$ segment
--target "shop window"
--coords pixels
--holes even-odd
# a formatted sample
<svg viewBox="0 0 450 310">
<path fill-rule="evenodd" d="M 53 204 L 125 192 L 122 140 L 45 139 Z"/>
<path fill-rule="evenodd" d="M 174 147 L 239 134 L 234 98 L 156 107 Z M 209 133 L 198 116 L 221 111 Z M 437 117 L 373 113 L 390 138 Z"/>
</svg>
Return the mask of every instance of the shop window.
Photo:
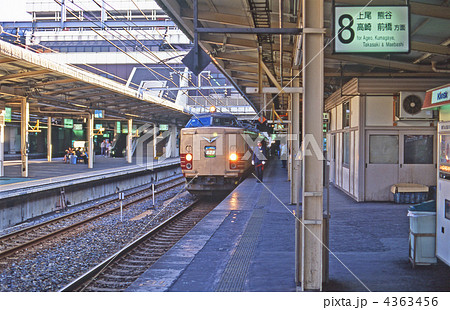
<svg viewBox="0 0 450 310">
<path fill-rule="evenodd" d="M 396 135 L 371 135 L 369 138 L 369 164 L 398 164 L 399 158 L 399 137 Z"/>
<path fill-rule="evenodd" d="M 433 145 L 434 135 L 404 135 L 404 164 L 433 164 Z"/>
<path fill-rule="evenodd" d="M 349 167 L 350 161 L 350 132 L 344 132 L 343 135 L 343 166 L 345 167 Z"/>
<path fill-rule="evenodd" d="M 342 108 L 343 108 L 342 114 L 343 118 L 342 123 L 343 128 L 345 128 L 350 126 L 350 103 L 348 102 L 346 102 L 342 104 Z"/>
</svg>

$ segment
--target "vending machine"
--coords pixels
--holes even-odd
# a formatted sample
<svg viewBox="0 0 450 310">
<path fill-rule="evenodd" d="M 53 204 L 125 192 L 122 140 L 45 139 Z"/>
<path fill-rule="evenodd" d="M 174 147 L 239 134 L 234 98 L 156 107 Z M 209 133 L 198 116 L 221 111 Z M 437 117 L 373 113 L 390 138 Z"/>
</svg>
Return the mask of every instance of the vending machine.
<svg viewBox="0 0 450 310">
<path fill-rule="evenodd" d="M 436 253 L 437 257 L 450 266 L 450 122 L 440 122 L 438 126 L 438 135 L 439 155 L 438 162 L 439 164 L 437 186 L 437 195 L 436 232 Z"/>
</svg>

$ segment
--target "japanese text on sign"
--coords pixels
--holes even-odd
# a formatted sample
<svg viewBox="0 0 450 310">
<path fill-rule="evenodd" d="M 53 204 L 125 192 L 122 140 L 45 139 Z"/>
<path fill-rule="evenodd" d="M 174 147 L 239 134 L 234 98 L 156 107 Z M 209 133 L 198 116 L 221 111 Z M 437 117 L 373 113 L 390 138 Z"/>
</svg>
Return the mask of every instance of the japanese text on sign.
<svg viewBox="0 0 450 310">
<path fill-rule="evenodd" d="M 408 53 L 410 48 L 409 39 L 409 10 L 408 6 L 394 6 L 352 7 L 339 6 L 335 6 L 335 22 L 334 26 L 335 42 L 334 49 L 336 53 Z"/>
</svg>

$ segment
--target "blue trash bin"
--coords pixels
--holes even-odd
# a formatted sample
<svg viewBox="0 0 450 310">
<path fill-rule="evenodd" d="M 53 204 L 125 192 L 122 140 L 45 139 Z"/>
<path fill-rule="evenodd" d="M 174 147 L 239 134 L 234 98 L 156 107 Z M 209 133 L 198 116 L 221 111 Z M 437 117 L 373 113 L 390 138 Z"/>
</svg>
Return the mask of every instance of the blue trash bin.
<svg viewBox="0 0 450 310">
<path fill-rule="evenodd" d="M 77 156 L 75 155 L 71 155 L 70 158 L 70 163 L 72 164 L 76 164 L 77 162 Z"/>
</svg>

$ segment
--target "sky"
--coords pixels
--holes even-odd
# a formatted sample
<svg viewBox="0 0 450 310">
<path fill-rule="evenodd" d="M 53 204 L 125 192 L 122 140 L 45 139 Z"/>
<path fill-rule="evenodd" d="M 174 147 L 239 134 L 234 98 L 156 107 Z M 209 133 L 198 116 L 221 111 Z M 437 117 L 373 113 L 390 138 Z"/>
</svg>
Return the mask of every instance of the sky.
<svg viewBox="0 0 450 310">
<path fill-rule="evenodd" d="M 31 14 L 26 13 L 26 9 L 25 4 L 27 0 L 0 0 L 0 21 L 18 21 L 31 20 Z"/>
</svg>

